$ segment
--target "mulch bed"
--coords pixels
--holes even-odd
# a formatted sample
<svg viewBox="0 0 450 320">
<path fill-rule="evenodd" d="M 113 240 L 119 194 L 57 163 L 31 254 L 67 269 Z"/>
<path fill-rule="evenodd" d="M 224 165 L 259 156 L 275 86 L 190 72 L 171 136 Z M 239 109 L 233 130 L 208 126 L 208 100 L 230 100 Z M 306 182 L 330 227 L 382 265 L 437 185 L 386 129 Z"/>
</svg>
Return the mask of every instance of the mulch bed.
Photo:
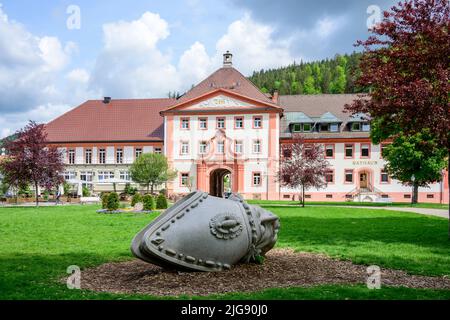
<svg viewBox="0 0 450 320">
<path fill-rule="evenodd" d="M 271 288 L 302 287 L 329 284 L 365 284 L 367 277 L 367 266 L 356 265 L 349 261 L 335 260 L 323 255 L 307 253 L 296 253 L 292 250 L 286 249 L 277 249 L 269 252 L 263 265 L 249 264 L 236 266 L 229 271 L 217 273 L 193 273 L 168 271 L 156 266 L 137 260 L 118 263 L 108 263 L 95 268 L 82 270 L 81 288 L 101 292 L 136 294 L 145 294 L 157 296 L 169 296 L 192 295 L 202 296 L 235 292 L 253 292 Z M 415 288 L 450 289 L 450 279 L 443 277 L 414 276 L 398 270 L 381 269 L 381 286 L 401 286 Z"/>
</svg>

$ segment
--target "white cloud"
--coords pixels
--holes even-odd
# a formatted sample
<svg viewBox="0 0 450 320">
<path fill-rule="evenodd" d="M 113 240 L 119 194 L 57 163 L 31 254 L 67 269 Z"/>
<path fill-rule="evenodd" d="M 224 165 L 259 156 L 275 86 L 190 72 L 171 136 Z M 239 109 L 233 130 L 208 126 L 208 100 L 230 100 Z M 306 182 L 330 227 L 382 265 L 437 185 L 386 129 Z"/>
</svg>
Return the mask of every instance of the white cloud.
<svg viewBox="0 0 450 320">
<path fill-rule="evenodd" d="M 66 79 L 67 79 L 71 82 L 78 83 L 87 84 L 90 78 L 90 75 L 88 71 L 84 69 L 78 68 L 71 71 L 66 75 Z"/>
<path fill-rule="evenodd" d="M 207 55 L 206 49 L 204 45 L 197 41 L 187 50 L 183 54 L 180 58 L 178 66 L 182 83 L 186 85 L 194 84 L 208 76 L 208 74 L 212 71 L 214 67 L 219 67 L 216 65 L 214 65 L 212 59 Z"/>
<path fill-rule="evenodd" d="M 220 38 L 216 45 L 217 55 L 216 61 L 220 60 L 222 54 L 228 50 L 235 54 L 235 65 L 244 74 L 249 75 L 254 71 L 263 68 L 277 67 L 289 64 L 293 62 L 295 58 L 290 53 L 290 39 L 277 40 L 274 36 L 275 29 L 270 26 L 255 22 L 249 14 L 245 14 L 243 18 L 234 22 L 229 26 L 226 34 Z"/>
</svg>

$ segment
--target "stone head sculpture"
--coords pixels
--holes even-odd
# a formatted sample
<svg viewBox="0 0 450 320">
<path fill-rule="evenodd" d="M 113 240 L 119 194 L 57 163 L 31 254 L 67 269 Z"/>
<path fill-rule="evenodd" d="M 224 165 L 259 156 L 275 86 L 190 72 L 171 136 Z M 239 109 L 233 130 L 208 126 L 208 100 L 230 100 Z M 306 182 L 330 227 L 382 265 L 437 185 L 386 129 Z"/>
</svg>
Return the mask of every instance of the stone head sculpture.
<svg viewBox="0 0 450 320">
<path fill-rule="evenodd" d="M 273 248 L 277 240 L 277 234 L 280 226 L 278 217 L 260 207 L 247 204 L 239 195 L 233 195 L 228 199 L 216 198 L 198 190 L 185 197 L 163 213 L 144 229 L 136 235 L 132 242 L 131 252 L 141 260 L 158 265 L 165 268 L 189 271 L 219 271 L 230 269 L 232 265 L 242 262 L 252 262 Z"/>
</svg>

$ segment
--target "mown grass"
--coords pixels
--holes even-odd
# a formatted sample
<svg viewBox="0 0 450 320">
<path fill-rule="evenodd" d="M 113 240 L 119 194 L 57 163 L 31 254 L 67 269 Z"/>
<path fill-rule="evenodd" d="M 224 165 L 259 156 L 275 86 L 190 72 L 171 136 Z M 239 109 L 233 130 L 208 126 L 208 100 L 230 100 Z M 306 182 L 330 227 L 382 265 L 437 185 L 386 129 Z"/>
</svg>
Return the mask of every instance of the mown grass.
<svg viewBox="0 0 450 320">
<path fill-rule="evenodd" d="M 67 289 L 61 278 L 65 277 L 67 266 L 76 265 L 85 268 L 111 261 L 120 261 L 132 258 L 129 248 L 133 236 L 157 215 L 104 215 L 95 213 L 97 206 L 68 206 L 63 207 L 29 208 L 0 208 L 0 299 L 152 299 L 156 297 L 137 295 L 114 295 Z M 268 207 L 280 216 L 282 225 L 278 246 L 289 247 L 302 251 L 319 252 L 343 259 L 350 259 L 356 263 L 377 264 L 381 266 L 406 270 L 412 273 L 431 275 L 450 275 L 450 243 L 447 239 L 447 220 L 413 214 L 365 209 L 310 207 L 304 209 L 293 207 Z M 208 297 L 214 299 L 416 299 L 450 299 L 450 291 L 422 290 L 399 288 L 384 288 L 379 291 L 372 291 L 362 286 L 324 286 L 326 287 L 274 289 L 248 294 L 235 293 L 226 295 Z M 197 299 L 200 297 L 180 297 L 187 299 Z"/>
<path fill-rule="evenodd" d="M 306 204 L 308 206 L 320 205 L 321 206 L 347 206 L 354 207 L 352 206 L 375 207 L 396 207 L 421 208 L 440 209 L 449 210 L 449 204 L 427 203 L 419 203 L 413 205 L 409 203 L 390 203 L 392 204 L 384 203 L 379 203 L 357 202 L 319 202 L 307 201 Z M 268 200 L 249 200 L 248 202 L 252 204 L 256 204 L 266 206 L 275 205 L 298 206 L 300 205 L 299 201 Z"/>
</svg>

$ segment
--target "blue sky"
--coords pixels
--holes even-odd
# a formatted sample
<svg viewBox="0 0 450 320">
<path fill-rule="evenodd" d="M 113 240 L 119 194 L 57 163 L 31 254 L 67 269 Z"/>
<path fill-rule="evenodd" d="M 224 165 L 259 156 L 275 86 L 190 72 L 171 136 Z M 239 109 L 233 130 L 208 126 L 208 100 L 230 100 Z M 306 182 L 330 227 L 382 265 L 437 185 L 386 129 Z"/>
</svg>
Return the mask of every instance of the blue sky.
<svg viewBox="0 0 450 320">
<path fill-rule="evenodd" d="M 142 98 L 165 97 L 169 91 L 184 91 L 220 66 L 223 52 L 230 49 L 234 55 L 235 66 L 247 76 L 255 70 L 282 66 L 302 59 L 308 61 L 332 57 L 337 53 L 351 53 L 356 40 L 368 37 L 367 20 L 376 12 L 367 13 L 369 6 L 375 5 L 384 10 L 395 3 L 391 0 L 351 0 L 335 1 L 317 0 L 313 1 L 299 0 L 272 1 L 264 0 L 233 0 L 211 1 L 204 0 L 154 1 L 132 0 L 69 0 L 0 0 L 0 138 L 10 134 L 31 120 L 47 122 L 88 99 L 98 99 L 106 95 L 118 98 Z M 80 29 L 67 29 L 67 20 L 72 17 L 66 10 L 74 4 L 80 11 Z"/>
</svg>

